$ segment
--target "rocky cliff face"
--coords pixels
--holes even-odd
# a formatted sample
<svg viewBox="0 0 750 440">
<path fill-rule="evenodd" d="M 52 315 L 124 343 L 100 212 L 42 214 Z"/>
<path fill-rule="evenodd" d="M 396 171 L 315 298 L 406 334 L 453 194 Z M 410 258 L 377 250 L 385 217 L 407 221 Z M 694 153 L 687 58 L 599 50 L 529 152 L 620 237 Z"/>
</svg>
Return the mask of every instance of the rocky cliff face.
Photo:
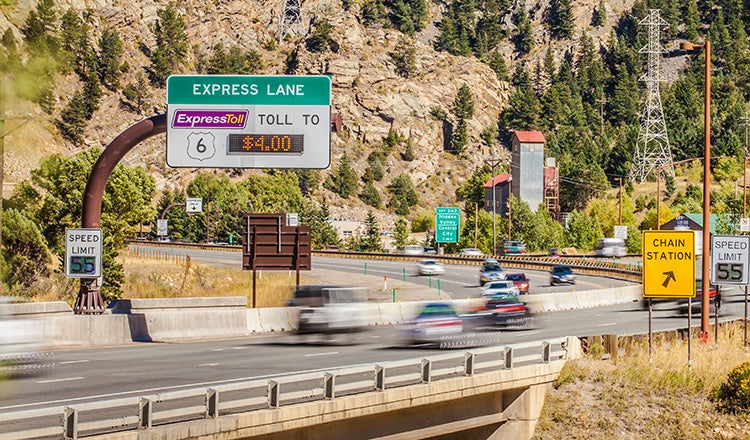
<svg viewBox="0 0 750 440">
<path fill-rule="evenodd" d="M 417 158 L 410 162 L 401 160 L 398 148 L 387 157 L 385 178 L 377 184 L 387 203 L 385 186 L 400 173 L 409 174 L 420 196 L 420 205 L 427 209 L 455 203 L 455 189 L 492 154 L 479 137 L 482 131 L 494 125 L 511 92 L 509 84 L 498 80 L 488 66 L 473 58 L 457 57 L 433 49 L 432 42 L 444 3 L 431 3 L 431 24 L 415 38 L 417 73 L 412 79 L 399 76 L 389 55 L 402 35 L 393 29 L 363 27 L 357 19 L 357 4 L 346 12 L 336 0 L 307 0 L 302 3 L 302 21 L 284 41 L 278 42 L 283 0 L 226 1 L 186 0 L 176 4 L 186 23 L 190 40 L 195 49 L 208 53 L 216 43 L 254 49 L 262 55 L 265 66 L 262 74 L 284 74 L 286 54 L 297 51 L 299 63 L 296 74 L 331 74 L 333 82 L 333 111 L 340 113 L 344 130 L 332 135 L 332 167 L 336 167 L 345 151 L 361 176 L 366 166 L 366 158 L 373 148 L 379 148 L 391 128 L 410 139 Z M 6 181 L 17 182 L 25 178 L 42 156 L 57 152 L 70 154 L 92 146 L 105 146 L 124 129 L 143 118 L 166 111 L 165 89 L 153 89 L 153 114 L 136 114 L 121 105 L 122 94 L 107 92 L 87 129 L 85 147 L 68 144 L 55 132 L 51 118 L 27 102 L 10 100 L 8 113 L 32 116 L 6 138 Z M 166 6 L 167 1 L 125 0 L 56 0 L 55 5 L 60 14 L 70 7 L 92 10 L 95 39 L 107 27 L 118 29 L 126 51 L 125 58 L 130 67 L 123 82 L 128 82 L 149 63 L 142 49 L 155 46 L 153 28 L 157 18 L 157 10 Z M 430 115 L 433 108 L 441 108 L 450 116 L 457 90 L 465 83 L 471 90 L 475 111 L 468 123 L 469 139 L 465 153 L 459 156 L 444 151 L 447 142 L 443 123 Z M 165 142 L 162 136 L 140 145 L 124 159 L 128 165 L 142 165 L 157 178 L 159 189 L 184 185 L 197 170 L 169 169 L 165 163 Z M 356 198 L 345 200 L 321 188 L 315 197 L 328 202 L 334 217 L 363 220 L 369 208 Z M 335 50 L 312 54 L 305 47 L 304 38 L 312 29 L 312 22 L 324 17 L 331 22 Z M 23 36 L 18 30 L 36 3 L 32 0 L 19 0 L 10 6 L 0 6 L 0 32 L 11 26 L 19 42 Z M 542 57 L 547 48 L 545 28 L 541 25 L 547 0 L 525 2 L 536 25 L 537 48 L 529 57 Z M 610 28 L 590 29 L 591 10 L 599 3 L 592 0 L 574 5 L 578 24 L 596 39 L 607 38 Z M 57 109 L 63 108 L 69 96 L 81 86 L 73 74 L 58 79 Z M 607 2 L 608 21 L 614 23 L 626 7 L 625 2 Z M 502 49 L 511 72 L 517 61 L 509 42 Z M 561 56 L 576 43 L 555 41 L 555 53 Z M 396 216 L 384 210 L 377 215 L 381 225 L 390 225 Z M 195 73 L 195 57 L 179 73 Z M 507 158 L 507 151 L 498 145 L 494 156 Z M 9 118 L 8 127 L 16 125 Z"/>
</svg>

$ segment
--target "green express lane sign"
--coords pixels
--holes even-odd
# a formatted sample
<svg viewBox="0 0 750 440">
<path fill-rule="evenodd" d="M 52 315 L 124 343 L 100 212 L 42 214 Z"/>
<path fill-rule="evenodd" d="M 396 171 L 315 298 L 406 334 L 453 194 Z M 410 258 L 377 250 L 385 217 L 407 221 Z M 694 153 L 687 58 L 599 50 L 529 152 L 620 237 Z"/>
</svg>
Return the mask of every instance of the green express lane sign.
<svg viewBox="0 0 750 440">
<path fill-rule="evenodd" d="M 330 166 L 330 130 L 331 78 L 324 75 L 312 76 L 190 75 L 170 75 L 167 80 L 167 164 L 172 167 L 217 168 L 289 168 L 322 169 Z"/>
<path fill-rule="evenodd" d="M 449 243 L 453 243 L 458 242 L 460 225 L 460 208 L 454 207 L 438 207 L 436 210 L 436 242 Z"/>
</svg>

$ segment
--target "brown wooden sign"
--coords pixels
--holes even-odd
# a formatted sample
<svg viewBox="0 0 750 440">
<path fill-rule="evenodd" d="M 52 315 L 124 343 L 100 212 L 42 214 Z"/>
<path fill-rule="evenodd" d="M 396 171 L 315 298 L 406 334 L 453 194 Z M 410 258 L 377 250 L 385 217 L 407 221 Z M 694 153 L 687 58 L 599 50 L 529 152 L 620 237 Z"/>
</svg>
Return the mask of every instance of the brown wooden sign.
<svg viewBox="0 0 750 440">
<path fill-rule="evenodd" d="M 286 214 L 282 213 L 274 214 L 244 214 L 242 227 L 243 245 L 243 270 L 311 270 L 311 230 L 309 226 L 286 226 Z"/>
</svg>

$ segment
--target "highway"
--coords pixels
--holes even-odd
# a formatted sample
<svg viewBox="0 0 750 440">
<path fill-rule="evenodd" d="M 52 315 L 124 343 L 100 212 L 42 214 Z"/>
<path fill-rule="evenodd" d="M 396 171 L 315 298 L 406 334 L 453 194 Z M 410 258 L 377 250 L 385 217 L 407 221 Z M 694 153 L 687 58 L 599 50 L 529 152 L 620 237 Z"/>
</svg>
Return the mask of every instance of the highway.
<svg viewBox="0 0 750 440">
<path fill-rule="evenodd" d="M 252 336 L 233 339 L 171 343 L 135 343 L 124 346 L 83 349 L 60 349 L 55 352 L 57 366 L 45 375 L 13 378 L 0 383 L 0 412 L 74 404 L 82 402 L 157 393 L 162 391 L 201 387 L 290 374 L 419 357 L 439 352 L 438 348 L 401 346 L 399 328 L 375 328 L 358 336 L 352 341 L 338 341 L 302 340 L 290 334 Z M 648 333 L 648 312 L 641 309 L 639 303 L 545 314 L 538 315 L 538 326 L 527 330 L 499 331 L 484 334 L 484 341 L 502 345 L 566 335 L 587 336 L 613 333 L 623 335 Z M 447 268 L 444 289 L 461 296 L 478 293 L 478 266 L 457 265 Z M 660 304 L 654 312 L 653 331 L 687 327 L 687 316 L 672 304 Z M 742 318 L 744 311 L 744 296 L 738 287 L 724 292 L 721 320 Z M 363 261 L 315 257 L 313 267 L 334 268 L 342 271 L 362 271 Z M 563 292 L 572 286 L 550 286 L 546 272 L 526 272 L 532 278 L 531 293 Z M 368 261 L 368 273 L 386 273 L 396 276 L 403 273 L 403 262 Z M 629 283 L 606 278 L 581 277 L 575 288 L 602 288 Z M 238 253 L 227 251 L 227 255 L 209 257 L 230 260 L 240 258 Z M 699 313 L 694 313 L 692 325 L 699 326 Z M 422 277 L 415 277 L 406 275 L 418 282 L 428 282 Z"/>
</svg>

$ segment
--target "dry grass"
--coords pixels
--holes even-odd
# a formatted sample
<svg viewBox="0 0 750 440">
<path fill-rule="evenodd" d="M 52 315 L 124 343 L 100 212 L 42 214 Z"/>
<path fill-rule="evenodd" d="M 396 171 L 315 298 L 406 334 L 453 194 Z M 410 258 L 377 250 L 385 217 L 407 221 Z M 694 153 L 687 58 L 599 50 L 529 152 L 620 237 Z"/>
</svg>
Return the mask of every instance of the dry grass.
<svg viewBox="0 0 750 440">
<path fill-rule="evenodd" d="M 621 357 L 616 361 L 589 358 L 568 362 L 554 387 L 547 396 L 533 439 L 750 439 L 750 415 L 729 415 L 718 412 L 711 398 L 715 389 L 726 380 L 727 374 L 736 366 L 750 359 L 750 354 L 743 349 L 743 330 L 741 324 L 733 323 L 720 328 L 718 348 L 711 342 L 704 344 L 694 337 L 691 346 L 692 363 L 688 366 L 687 341 L 673 341 L 653 349 L 650 357 L 647 345 L 638 347 L 630 356 Z"/>
<path fill-rule="evenodd" d="M 120 258 L 125 270 L 124 298 L 166 298 L 220 296 L 247 296 L 248 305 L 252 305 L 252 271 L 245 271 L 240 268 L 233 268 L 198 264 L 177 256 L 159 255 L 147 257 L 124 254 Z M 275 307 L 284 306 L 292 296 L 296 283 L 296 275 L 293 271 L 285 272 L 258 271 L 256 282 L 256 307 Z M 300 283 L 304 284 L 305 277 L 301 274 Z"/>
</svg>

